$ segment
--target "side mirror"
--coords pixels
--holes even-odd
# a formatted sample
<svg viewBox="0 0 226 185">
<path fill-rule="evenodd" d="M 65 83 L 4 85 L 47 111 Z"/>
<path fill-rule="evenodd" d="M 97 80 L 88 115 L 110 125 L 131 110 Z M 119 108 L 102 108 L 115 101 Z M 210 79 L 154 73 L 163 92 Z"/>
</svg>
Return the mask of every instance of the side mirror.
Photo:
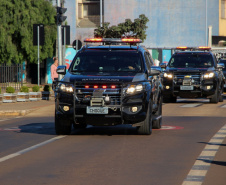
<svg viewBox="0 0 226 185">
<path fill-rule="evenodd" d="M 150 71 L 149 74 L 151 76 L 158 75 L 162 72 L 161 67 L 157 66 L 152 66 Z"/>
<path fill-rule="evenodd" d="M 160 67 L 165 69 L 167 65 L 166 63 L 162 63 L 161 62 Z"/>
<path fill-rule="evenodd" d="M 217 63 L 217 68 L 221 69 L 225 68 L 225 67 L 224 63 Z"/>
<path fill-rule="evenodd" d="M 58 66 L 56 71 L 58 74 L 65 75 L 66 73 L 66 66 L 64 65 L 60 65 L 62 66 Z"/>
</svg>

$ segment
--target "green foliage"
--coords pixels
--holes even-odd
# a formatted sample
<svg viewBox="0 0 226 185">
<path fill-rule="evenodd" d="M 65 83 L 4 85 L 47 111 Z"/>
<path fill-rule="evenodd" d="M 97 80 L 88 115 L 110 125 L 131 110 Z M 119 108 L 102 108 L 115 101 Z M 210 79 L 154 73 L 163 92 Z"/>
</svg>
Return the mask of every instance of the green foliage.
<svg viewBox="0 0 226 185">
<path fill-rule="evenodd" d="M 29 92 L 29 88 L 27 86 L 23 86 L 20 88 L 20 92 L 23 92 L 28 93 Z"/>
<path fill-rule="evenodd" d="M 50 86 L 49 85 L 45 85 L 43 89 L 44 91 L 48 91 L 49 93 L 50 90 Z"/>
<path fill-rule="evenodd" d="M 10 86 L 8 87 L 6 87 L 6 93 L 14 93 L 15 92 L 15 88 Z"/>
<path fill-rule="evenodd" d="M 127 37 L 134 38 L 140 38 L 143 42 L 146 38 L 146 29 L 148 28 L 146 25 L 149 20 L 144 14 L 139 15 L 139 18 L 135 19 L 133 23 L 130 19 L 126 19 L 124 23 L 120 23 L 116 26 L 113 26 L 109 27 L 110 23 L 106 22 L 104 23 L 102 27 L 99 26 L 98 28 L 94 30 L 94 37 L 109 38 L 129 38 Z"/>
<path fill-rule="evenodd" d="M 40 87 L 38 85 L 34 85 L 32 88 L 32 91 L 35 92 L 39 92 L 40 91 Z"/>
<path fill-rule="evenodd" d="M 33 24 L 44 24 L 45 36 L 45 42 L 44 46 L 40 46 L 40 61 L 46 58 L 54 56 L 54 45 L 56 38 L 56 29 L 55 20 L 56 10 L 52 4 L 52 0 L 0 0 L 0 15 L 1 19 L 0 30 L 0 63 L 11 63 L 12 61 L 16 63 L 21 63 L 26 60 L 28 62 L 33 63 L 37 63 L 37 46 L 33 46 Z"/>
</svg>

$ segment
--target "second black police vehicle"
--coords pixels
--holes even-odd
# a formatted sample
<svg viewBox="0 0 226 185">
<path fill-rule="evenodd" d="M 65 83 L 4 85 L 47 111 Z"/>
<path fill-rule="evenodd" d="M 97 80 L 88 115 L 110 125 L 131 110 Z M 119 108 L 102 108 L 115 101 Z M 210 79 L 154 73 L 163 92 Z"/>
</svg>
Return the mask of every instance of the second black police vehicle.
<svg viewBox="0 0 226 185">
<path fill-rule="evenodd" d="M 163 88 L 164 86 L 163 96 L 164 102 L 176 102 L 177 97 L 186 98 L 209 98 L 211 103 L 215 103 L 222 102 L 223 100 L 224 78 L 222 70 L 225 64 L 218 63 L 216 58 L 214 54 L 209 50 L 212 48 L 206 47 L 193 48 L 183 47 L 178 47 L 176 52 L 172 56 L 168 64 L 161 64 L 161 67 L 165 69 L 163 77 Z"/>
<path fill-rule="evenodd" d="M 80 49 L 74 58 L 67 72 L 66 71 L 66 66 L 58 66 L 57 70 L 58 74 L 65 75 L 62 80 L 57 82 L 55 91 L 56 97 L 55 122 L 55 128 L 56 134 L 70 134 L 72 126 L 75 128 L 84 128 L 88 125 L 99 126 L 126 124 L 130 124 L 135 127 L 137 127 L 138 133 L 147 135 L 151 134 L 153 128 L 161 129 L 162 119 L 162 87 L 160 78 L 161 68 L 153 66 L 153 60 L 145 47 L 135 44 L 141 43 L 141 39 L 103 39 L 96 38 L 92 39 L 87 39 L 83 42 L 102 43 L 101 45 L 87 45 Z"/>
</svg>

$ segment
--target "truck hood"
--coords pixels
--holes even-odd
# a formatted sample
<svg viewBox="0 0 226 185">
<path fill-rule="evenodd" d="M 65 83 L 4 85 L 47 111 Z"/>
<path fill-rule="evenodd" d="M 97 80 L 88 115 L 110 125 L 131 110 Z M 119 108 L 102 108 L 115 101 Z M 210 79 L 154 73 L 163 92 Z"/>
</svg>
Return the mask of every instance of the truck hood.
<svg viewBox="0 0 226 185">
<path fill-rule="evenodd" d="M 84 74 L 78 73 L 74 73 L 66 72 L 68 73 L 64 76 L 63 81 L 68 82 L 74 83 L 75 81 L 80 82 L 117 82 L 123 82 L 127 83 L 132 82 L 140 82 L 145 81 L 147 80 L 146 75 L 145 73 L 131 73 L 131 77 L 130 75 L 129 77 L 127 72 L 127 76 L 123 76 L 123 74 L 119 75 L 121 76 L 115 74 L 110 76 L 106 73 L 98 74 L 88 74 L 82 73 Z"/>
</svg>

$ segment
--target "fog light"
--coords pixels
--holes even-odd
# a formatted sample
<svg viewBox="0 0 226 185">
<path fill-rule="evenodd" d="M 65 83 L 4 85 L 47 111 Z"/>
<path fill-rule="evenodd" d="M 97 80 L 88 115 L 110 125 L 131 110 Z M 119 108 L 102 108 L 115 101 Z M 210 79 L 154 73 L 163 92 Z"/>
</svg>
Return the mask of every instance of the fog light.
<svg viewBox="0 0 226 185">
<path fill-rule="evenodd" d="M 64 106 L 63 109 L 65 111 L 69 111 L 69 106 Z"/>
<path fill-rule="evenodd" d="M 136 112 L 137 112 L 138 108 L 139 107 L 132 107 L 131 110 L 133 113 Z"/>
<path fill-rule="evenodd" d="M 211 89 L 211 86 L 206 86 L 206 89 L 209 90 Z"/>
<path fill-rule="evenodd" d="M 170 89 L 170 86 L 167 86 L 164 88 L 169 89 Z"/>
</svg>

